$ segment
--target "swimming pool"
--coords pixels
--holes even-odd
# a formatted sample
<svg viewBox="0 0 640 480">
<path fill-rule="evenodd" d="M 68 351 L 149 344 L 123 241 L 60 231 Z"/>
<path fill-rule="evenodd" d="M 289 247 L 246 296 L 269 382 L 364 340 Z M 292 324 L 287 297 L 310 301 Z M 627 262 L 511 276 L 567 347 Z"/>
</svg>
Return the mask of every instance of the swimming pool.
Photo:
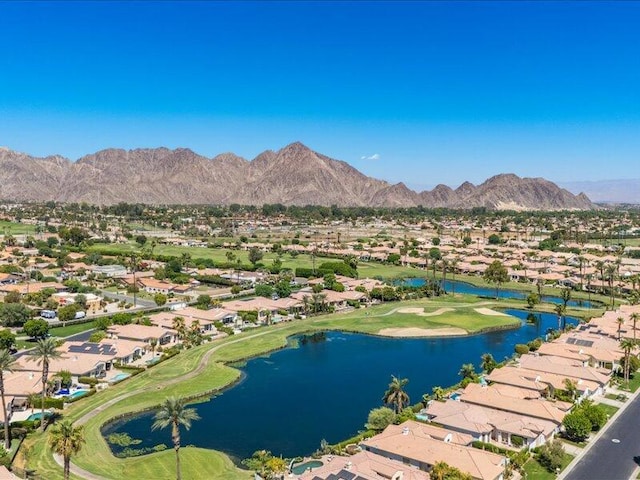
<svg viewBox="0 0 640 480">
<path fill-rule="evenodd" d="M 66 396 L 74 399 L 82 396 L 88 393 L 88 390 L 77 390 L 72 393 L 68 395 Z"/>
<path fill-rule="evenodd" d="M 39 413 L 34 413 L 30 415 L 27 419 L 29 421 L 41 420 L 42 416 L 42 412 L 37 412 Z M 47 418 L 52 416 L 52 413 L 47 411 L 45 411 L 45 417 L 47 417 Z"/>
<path fill-rule="evenodd" d="M 324 462 L 317 460 L 312 460 L 293 466 L 291 472 L 296 475 L 300 475 L 308 470 L 312 470 L 322 466 Z"/>
<path fill-rule="evenodd" d="M 131 376 L 129 373 L 122 373 L 118 374 L 108 381 L 112 382 L 116 382 L 121 381 Z"/>
</svg>

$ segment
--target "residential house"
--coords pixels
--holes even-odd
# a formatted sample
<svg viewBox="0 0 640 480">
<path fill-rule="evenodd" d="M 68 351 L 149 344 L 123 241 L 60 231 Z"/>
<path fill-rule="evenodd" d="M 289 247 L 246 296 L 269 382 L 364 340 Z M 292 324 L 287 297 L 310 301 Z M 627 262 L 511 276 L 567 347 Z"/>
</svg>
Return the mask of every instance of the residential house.
<svg viewBox="0 0 640 480">
<path fill-rule="evenodd" d="M 363 449 L 381 456 L 404 463 L 423 471 L 428 472 L 437 462 L 444 462 L 451 466 L 471 475 L 472 479 L 483 480 L 502 480 L 507 462 L 505 457 L 478 449 L 444 442 L 433 438 L 422 430 L 423 424 L 412 421 L 407 421 L 400 425 L 390 425 L 381 433 L 361 442 Z"/>
</svg>

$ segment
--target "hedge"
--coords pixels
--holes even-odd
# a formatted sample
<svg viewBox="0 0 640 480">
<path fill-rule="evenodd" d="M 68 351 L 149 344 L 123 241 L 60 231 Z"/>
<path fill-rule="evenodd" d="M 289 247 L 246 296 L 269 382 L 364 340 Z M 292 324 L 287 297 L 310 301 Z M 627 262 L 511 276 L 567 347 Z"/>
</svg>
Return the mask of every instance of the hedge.
<svg viewBox="0 0 640 480">
<path fill-rule="evenodd" d="M 63 409 L 64 407 L 64 400 L 61 398 L 56 398 L 46 397 L 44 400 L 44 409 L 50 408 Z M 42 409 L 42 400 L 43 399 L 39 398 L 34 400 L 34 405 L 31 405 L 36 409 Z"/>
<path fill-rule="evenodd" d="M 90 385 L 92 388 L 100 382 L 97 378 L 93 377 L 85 376 L 80 376 L 77 381 L 81 384 Z"/>
</svg>

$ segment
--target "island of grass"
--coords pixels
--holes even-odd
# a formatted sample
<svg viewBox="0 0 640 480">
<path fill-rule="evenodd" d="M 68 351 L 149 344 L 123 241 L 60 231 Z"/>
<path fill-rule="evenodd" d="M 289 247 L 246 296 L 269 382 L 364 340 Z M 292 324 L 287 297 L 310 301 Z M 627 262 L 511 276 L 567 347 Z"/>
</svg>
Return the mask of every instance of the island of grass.
<svg viewBox="0 0 640 480">
<path fill-rule="evenodd" d="M 447 329 L 458 329 L 468 333 L 515 327 L 521 322 L 513 317 L 498 313 L 500 308 L 522 308 L 522 301 L 484 301 L 472 296 L 450 296 L 431 300 L 397 302 L 341 313 L 310 318 L 249 331 L 188 350 L 138 375 L 99 394 L 72 404 L 64 413 L 67 419 L 85 426 L 86 447 L 72 460 L 76 466 L 100 478 L 108 479 L 131 478 L 172 479 L 175 461 L 173 451 L 168 450 L 139 457 L 121 459 L 114 457 L 100 430 L 102 425 L 116 418 L 155 407 L 167 396 L 196 398 L 210 394 L 231 384 L 239 378 L 240 371 L 226 365 L 285 347 L 289 336 L 307 332 L 337 330 L 380 335 L 388 328 L 403 329 L 420 329 L 426 332 Z M 184 478 L 208 478 L 214 480 L 252 478 L 251 473 L 237 468 L 223 452 L 185 446 L 181 451 Z M 62 468 L 56 464 L 46 443 L 46 435 L 37 434 L 26 441 L 34 446 L 34 457 L 30 461 L 30 467 L 36 470 L 41 477 L 54 480 L 62 477 Z"/>
</svg>

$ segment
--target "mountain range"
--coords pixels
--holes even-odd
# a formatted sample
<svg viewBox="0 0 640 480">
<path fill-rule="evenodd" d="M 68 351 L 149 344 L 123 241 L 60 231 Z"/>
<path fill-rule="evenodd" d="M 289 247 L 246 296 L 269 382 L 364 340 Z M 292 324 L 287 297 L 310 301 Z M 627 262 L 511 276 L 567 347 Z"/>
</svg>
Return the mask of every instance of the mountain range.
<svg viewBox="0 0 640 480">
<path fill-rule="evenodd" d="M 414 206 L 459 208 L 486 207 L 492 209 L 550 210 L 563 209 L 590 209 L 594 206 L 585 194 L 575 195 L 542 178 L 521 178 L 513 174 L 497 175 L 476 186 L 466 181 L 455 190 L 445 185 L 437 185 L 433 190 L 418 192 L 412 190 L 402 183 L 393 184 L 366 176 L 346 162 L 332 159 L 296 142 L 276 151 L 267 150 L 250 161 L 229 152 L 208 158 L 184 148 L 172 150 L 167 148 L 139 149 L 106 149 L 83 157 L 74 162 L 57 155 L 39 158 L 0 147 L 0 199 L 16 201 L 36 201 L 85 202 L 93 204 L 112 204 L 120 202 L 156 204 L 252 204 L 279 203 L 287 205 L 321 205 L 407 207 Z"/>
<path fill-rule="evenodd" d="M 579 181 L 566 182 L 559 185 L 572 192 L 585 192 L 593 202 L 628 204 L 640 205 L 640 179 L 619 179 L 615 180 Z"/>
</svg>

